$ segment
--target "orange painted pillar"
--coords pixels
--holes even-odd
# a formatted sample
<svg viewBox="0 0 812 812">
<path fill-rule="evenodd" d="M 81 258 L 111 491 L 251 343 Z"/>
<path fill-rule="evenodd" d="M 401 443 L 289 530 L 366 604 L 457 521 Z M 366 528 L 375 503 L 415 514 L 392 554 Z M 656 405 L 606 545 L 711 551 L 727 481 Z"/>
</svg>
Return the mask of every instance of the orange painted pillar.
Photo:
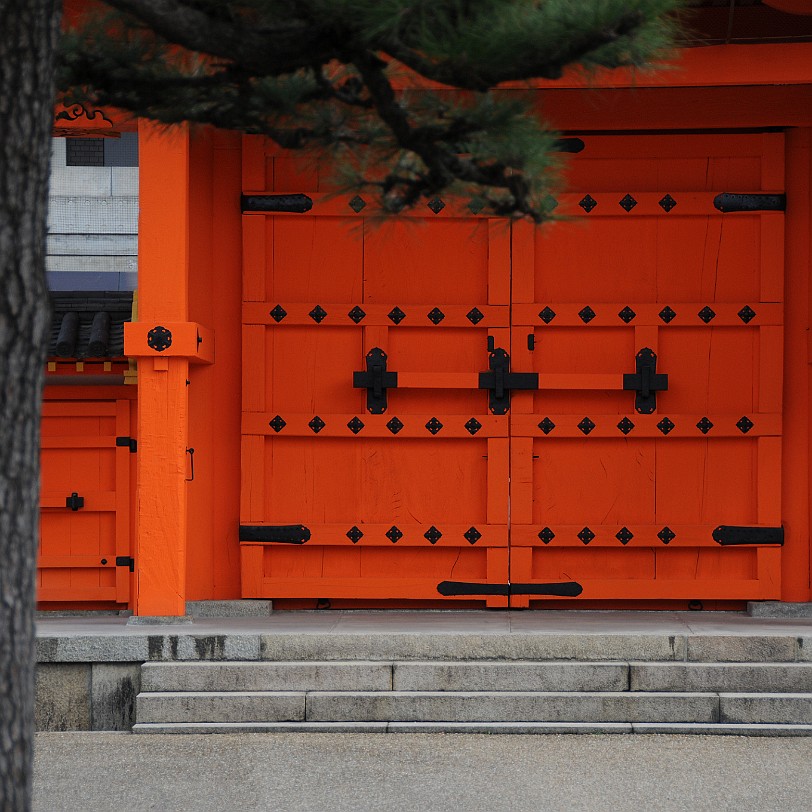
<svg viewBox="0 0 812 812">
<path fill-rule="evenodd" d="M 127 327 L 125 353 L 138 358 L 138 425 L 136 542 L 136 615 L 168 616 L 185 614 L 187 531 L 187 470 L 188 402 L 187 385 L 189 358 L 180 352 L 177 325 L 188 321 L 189 219 L 189 136 L 186 126 L 168 130 L 146 123 L 139 123 L 140 202 L 139 247 L 138 323 Z M 159 349 L 168 337 L 159 330 L 152 335 L 159 338 L 149 341 L 149 331 L 162 327 L 171 334 L 172 345 Z"/>
<path fill-rule="evenodd" d="M 810 405 L 812 398 L 812 345 L 810 341 L 810 327 L 812 316 L 812 287 L 810 283 L 810 240 L 812 236 L 812 162 L 810 154 L 812 131 L 808 128 L 796 128 L 787 131 L 786 180 L 787 201 L 786 222 L 785 350 L 783 502 L 787 537 L 782 556 L 782 600 L 792 602 L 810 601 L 810 544 L 810 530 L 812 442 L 810 431 Z"/>
</svg>

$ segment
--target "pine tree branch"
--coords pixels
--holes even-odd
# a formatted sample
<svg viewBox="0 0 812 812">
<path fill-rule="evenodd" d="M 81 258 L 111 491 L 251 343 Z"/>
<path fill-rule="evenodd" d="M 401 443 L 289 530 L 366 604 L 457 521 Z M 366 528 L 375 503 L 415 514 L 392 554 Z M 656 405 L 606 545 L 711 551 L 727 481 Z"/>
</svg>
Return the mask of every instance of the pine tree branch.
<svg viewBox="0 0 812 812">
<path fill-rule="evenodd" d="M 339 57 L 339 50 L 335 38 L 327 38 L 318 28 L 307 25 L 301 20 L 271 26 L 253 25 L 248 20 L 238 25 L 173 0 L 103 0 L 106 4 L 135 18 L 168 41 L 188 49 L 233 61 L 246 70 L 261 75 L 275 75 L 296 70 L 314 64 L 324 64 Z"/>
</svg>

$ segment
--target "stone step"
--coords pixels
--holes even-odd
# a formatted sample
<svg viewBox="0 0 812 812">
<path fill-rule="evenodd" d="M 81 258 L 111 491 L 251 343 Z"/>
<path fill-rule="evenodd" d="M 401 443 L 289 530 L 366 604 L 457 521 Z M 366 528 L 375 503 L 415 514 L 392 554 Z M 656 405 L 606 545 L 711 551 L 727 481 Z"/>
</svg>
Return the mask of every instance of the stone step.
<svg viewBox="0 0 812 812">
<path fill-rule="evenodd" d="M 676 734 L 754 736 L 812 736 L 812 725 L 782 724 L 619 723 L 544 722 L 540 723 L 513 722 L 469 723 L 437 722 L 292 722 L 267 723 L 261 722 L 224 723 L 138 723 L 133 728 L 133 732 L 142 734 L 241 733 L 317 732 L 322 733 L 425 733 L 525 734 Z"/>
<path fill-rule="evenodd" d="M 388 663 L 377 661 L 219 662 L 147 662 L 142 669 L 141 689 L 146 692 L 169 691 L 463 691 L 634 691 L 793 693 L 812 692 L 812 663 L 639 663 L 528 661 L 421 662 L 417 661 Z"/>
<path fill-rule="evenodd" d="M 176 691 L 184 692 L 311 691 L 390 691 L 392 687 L 392 663 L 362 661 L 348 662 L 325 661 L 291 662 L 198 662 L 178 662 L 144 663 L 141 672 L 141 690 L 145 692 Z"/>
<path fill-rule="evenodd" d="M 812 692 L 812 663 L 630 663 L 629 691 L 668 691 L 689 692 L 693 691 L 751 693 L 803 693 Z"/>
<path fill-rule="evenodd" d="M 237 722 L 305 721 L 305 692 L 284 692 L 258 691 L 251 692 L 166 692 L 140 693 L 136 699 L 136 723 Z"/>
</svg>

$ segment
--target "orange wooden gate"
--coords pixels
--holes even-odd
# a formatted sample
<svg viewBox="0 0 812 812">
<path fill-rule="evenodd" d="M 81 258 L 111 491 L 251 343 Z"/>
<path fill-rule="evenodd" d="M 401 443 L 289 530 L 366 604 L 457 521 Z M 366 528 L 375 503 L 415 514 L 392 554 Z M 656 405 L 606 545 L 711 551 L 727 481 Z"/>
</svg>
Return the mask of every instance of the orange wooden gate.
<svg viewBox="0 0 812 812">
<path fill-rule="evenodd" d="M 320 193 L 316 173 L 293 174 L 290 159 L 266 150 L 261 138 L 246 138 L 244 166 L 243 454 L 241 526 L 243 594 L 248 597 L 390 600 L 485 599 L 489 606 L 523 606 L 542 595 L 593 601 L 740 600 L 779 597 L 783 266 L 783 146 L 780 134 L 586 137 L 586 149 L 571 162 L 567 193 L 557 203 L 564 220 L 539 229 L 486 217 L 460 204 L 436 199 L 396 222 L 375 222 L 370 200 Z"/>
<path fill-rule="evenodd" d="M 125 604 L 129 602 L 132 565 L 130 542 L 130 400 L 123 399 L 114 401 L 47 401 L 43 403 L 41 447 L 41 539 L 38 566 L 38 599 L 40 603 L 96 602 Z"/>
</svg>

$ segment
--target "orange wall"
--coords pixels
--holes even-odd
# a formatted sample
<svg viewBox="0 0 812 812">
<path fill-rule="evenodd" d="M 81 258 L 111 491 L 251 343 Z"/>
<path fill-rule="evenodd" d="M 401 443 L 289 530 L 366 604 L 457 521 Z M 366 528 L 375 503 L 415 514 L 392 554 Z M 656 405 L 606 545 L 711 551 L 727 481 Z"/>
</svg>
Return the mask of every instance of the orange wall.
<svg viewBox="0 0 812 812">
<path fill-rule="evenodd" d="M 188 485 L 187 594 L 189 600 L 238 598 L 240 594 L 238 529 L 239 523 L 241 349 L 240 337 L 241 277 L 241 216 L 239 202 L 241 171 L 241 136 L 207 129 L 192 134 L 190 158 L 190 224 L 189 319 L 215 331 L 215 364 L 189 366 L 189 446 L 194 449 L 195 480 Z"/>
</svg>

